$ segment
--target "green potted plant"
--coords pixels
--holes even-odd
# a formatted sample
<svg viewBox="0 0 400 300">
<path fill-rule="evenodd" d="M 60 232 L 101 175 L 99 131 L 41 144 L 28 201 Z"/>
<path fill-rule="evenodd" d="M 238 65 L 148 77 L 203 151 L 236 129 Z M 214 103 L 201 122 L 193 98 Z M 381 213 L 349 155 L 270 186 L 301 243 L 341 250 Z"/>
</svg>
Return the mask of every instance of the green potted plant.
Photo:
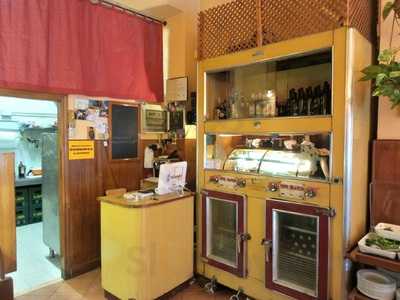
<svg viewBox="0 0 400 300">
<path fill-rule="evenodd" d="M 400 27 L 400 0 L 393 1 L 389 1 L 385 6 L 383 10 L 383 17 L 384 21 L 393 11 L 394 15 L 391 31 L 389 49 L 386 49 L 381 52 L 378 57 L 378 64 L 369 66 L 361 72 L 365 75 L 361 80 L 367 81 L 370 80 L 375 80 L 375 85 L 373 93 L 374 96 L 383 96 L 388 97 L 392 104 L 392 109 L 400 105 L 400 62 L 396 60 L 396 56 L 400 49 L 392 47 L 392 44 L 395 26 Z"/>
</svg>

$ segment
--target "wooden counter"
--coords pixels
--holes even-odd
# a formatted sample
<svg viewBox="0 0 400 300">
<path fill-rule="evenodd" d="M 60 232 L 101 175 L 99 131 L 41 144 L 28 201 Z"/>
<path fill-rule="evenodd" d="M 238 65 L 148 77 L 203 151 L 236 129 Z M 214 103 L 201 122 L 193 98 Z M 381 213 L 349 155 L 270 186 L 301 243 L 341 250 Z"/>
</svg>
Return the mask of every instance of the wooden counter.
<svg viewBox="0 0 400 300">
<path fill-rule="evenodd" d="M 194 198 L 192 193 L 184 193 L 183 195 L 171 194 L 146 198 L 138 201 L 127 200 L 122 196 L 107 196 L 98 198 L 101 203 L 101 249 L 102 271 L 102 285 L 105 290 L 116 298 L 124 300 L 132 299 L 141 300 L 155 299 L 167 293 L 191 278 L 193 274 L 193 242 Z"/>
<path fill-rule="evenodd" d="M 116 195 L 118 196 L 112 195 L 108 196 L 98 197 L 98 200 L 103 202 L 121 206 L 128 208 L 141 208 L 165 204 L 169 202 L 180 200 L 189 197 L 193 196 L 193 192 L 185 192 L 181 195 L 176 194 L 178 193 L 173 193 L 160 196 L 161 195 L 157 195 L 146 197 L 141 200 L 129 200 L 125 198 L 121 195 Z"/>
</svg>

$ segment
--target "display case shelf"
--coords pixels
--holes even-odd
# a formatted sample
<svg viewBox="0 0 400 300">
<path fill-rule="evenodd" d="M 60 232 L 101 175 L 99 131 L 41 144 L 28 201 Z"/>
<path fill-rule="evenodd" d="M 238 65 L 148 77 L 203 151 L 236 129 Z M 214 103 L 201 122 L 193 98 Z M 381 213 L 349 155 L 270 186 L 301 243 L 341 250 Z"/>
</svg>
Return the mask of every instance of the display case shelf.
<svg viewBox="0 0 400 300">
<path fill-rule="evenodd" d="M 379 267 L 393 272 L 400 272 L 400 260 L 394 260 L 386 258 L 368 254 L 364 253 L 361 252 L 358 247 L 356 247 L 349 253 L 348 257 L 354 262 L 355 262 L 375 267 Z"/>
<path fill-rule="evenodd" d="M 332 132 L 332 116 L 317 116 L 315 117 L 289 117 L 275 118 L 253 119 L 244 119 L 239 122 L 236 120 L 221 120 L 205 121 L 205 133 L 226 133 L 247 134 L 264 132 L 262 133 L 275 133 L 279 132 L 292 133 L 296 133 L 313 132 Z"/>
<path fill-rule="evenodd" d="M 349 295 L 348 299 L 351 300 L 372 300 L 372 298 L 366 296 L 361 293 L 356 289 L 358 288 L 354 288 L 350 294 Z"/>
</svg>

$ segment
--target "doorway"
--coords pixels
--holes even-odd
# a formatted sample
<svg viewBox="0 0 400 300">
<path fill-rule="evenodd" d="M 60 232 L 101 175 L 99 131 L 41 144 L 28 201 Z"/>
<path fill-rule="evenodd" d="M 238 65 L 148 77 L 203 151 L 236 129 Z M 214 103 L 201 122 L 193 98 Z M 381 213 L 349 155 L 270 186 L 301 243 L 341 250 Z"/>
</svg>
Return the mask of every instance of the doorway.
<svg viewBox="0 0 400 300">
<path fill-rule="evenodd" d="M 59 175 L 60 158 L 59 133 L 59 103 L 55 101 L 0 96 L 0 152 L 15 152 L 15 203 L 17 246 L 17 271 L 10 274 L 14 282 L 14 294 L 19 295 L 48 283 L 58 281 L 62 279 L 60 260 L 60 219 L 59 208 L 60 198 Z"/>
</svg>

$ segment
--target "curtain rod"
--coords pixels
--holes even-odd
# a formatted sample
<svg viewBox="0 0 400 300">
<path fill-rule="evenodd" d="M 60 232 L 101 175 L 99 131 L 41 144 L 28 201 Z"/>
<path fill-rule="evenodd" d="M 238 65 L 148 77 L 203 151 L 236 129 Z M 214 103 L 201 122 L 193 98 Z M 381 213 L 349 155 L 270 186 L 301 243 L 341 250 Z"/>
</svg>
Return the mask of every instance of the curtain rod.
<svg viewBox="0 0 400 300">
<path fill-rule="evenodd" d="M 154 22 L 159 23 L 165 26 L 168 23 L 165 21 L 163 21 L 153 17 L 149 16 L 131 8 L 126 7 L 116 3 L 114 1 L 102 0 L 88 0 L 93 4 L 102 4 L 108 6 L 115 7 L 121 10 L 126 11 L 133 14 L 143 18 L 146 19 L 150 20 Z"/>
</svg>

